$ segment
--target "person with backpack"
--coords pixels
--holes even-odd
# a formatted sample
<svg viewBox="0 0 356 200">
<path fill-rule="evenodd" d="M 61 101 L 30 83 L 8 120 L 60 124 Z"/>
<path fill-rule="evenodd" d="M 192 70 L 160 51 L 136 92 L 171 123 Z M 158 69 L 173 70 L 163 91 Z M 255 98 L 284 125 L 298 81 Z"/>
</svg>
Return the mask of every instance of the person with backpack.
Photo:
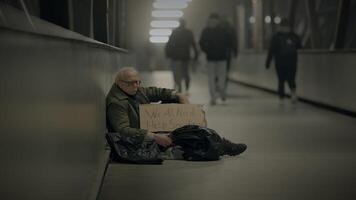
<svg viewBox="0 0 356 200">
<path fill-rule="evenodd" d="M 269 48 L 265 65 L 266 69 L 270 69 L 270 64 L 273 58 L 275 61 L 275 66 L 278 79 L 278 93 L 280 100 L 281 105 L 285 97 L 285 93 L 284 86 L 285 82 L 287 82 L 291 91 L 291 99 L 293 104 L 297 104 L 296 83 L 297 64 L 298 58 L 298 54 L 297 50 L 302 47 L 300 39 L 297 34 L 295 34 L 291 28 L 289 21 L 283 17 L 280 24 L 279 31 L 273 35 Z"/>
<path fill-rule="evenodd" d="M 106 98 L 106 111 L 107 127 L 109 132 L 106 137 L 112 150 L 112 155 L 115 160 L 122 160 L 139 164 L 144 163 L 157 163 L 161 162 L 159 152 L 164 152 L 168 150 L 179 150 L 183 151 L 183 156 L 172 152 L 170 159 L 179 159 L 196 160 L 200 158 L 208 160 L 213 160 L 214 152 L 218 152 L 218 156 L 227 155 L 238 155 L 246 150 L 247 146 L 244 144 L 235 144 L 224 138 L 216 137 L 216 134 L 207 129 L 194 126 L 181 129 L 169 134 L 157 134 L 140 128 L 139 117 L 139 105 L 160 101 L 164 103 L 189 103 L 188 99 L 183 95 L 171 89 L 152 87 L 141 87 L 139 73 L 133 68 L 129 67 L 125 67 L 120 69 L 112 86 Z M 175 147 L 175 143 L 181 144 L 183 148 L 168 148 Z M 184 150 L 189 150 L 191 154 L 184 156 Z M 209 151 L 208 155 L 200 151 Z M 215 148 L 216 145 L 208 145 L 218 143 L 218 148 Z M 191 145 L 187 145 L 186 141 L 190 141 Z M 190 132 L 194 137 L 188 137 Z"/>
</svg>

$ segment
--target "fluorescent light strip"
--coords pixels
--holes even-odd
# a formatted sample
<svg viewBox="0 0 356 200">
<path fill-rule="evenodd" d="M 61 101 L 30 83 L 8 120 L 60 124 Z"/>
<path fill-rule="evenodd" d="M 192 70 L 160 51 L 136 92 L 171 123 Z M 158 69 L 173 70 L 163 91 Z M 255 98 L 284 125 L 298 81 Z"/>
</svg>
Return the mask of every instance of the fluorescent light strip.
<svg viewBox="0 0 356 200">
<path fill-rule="evenodd" d="M 171 35 L 172 31 L 171 29 L 151 29 L 149 32 L 150 35 L 155 36 L 167 36 Z"/>
<path fill-rule="evenodd" d="M 169 39 L 169 37 L 167 36 L 151 36 L 149 39 L 151 43 L 167 43 Z"/>
<path fill-rule="evenodd" d="M 178 21 L 170 20 L 156 20 L 151 22 L 151 27 L 158 28 L 175 28 L 179 26 L 179 22 Z"/>
<path fill-rule="evenodd" d="M 178 18 L 183 16 L 183 12 L 179 10 L 155 10 L 153 11 L 152 12 L 152 16 L 155 17 L 167 17 Z"/>
<path fill-rule="evenodd" d="M 153 5 L 154 8 L 163 9 L 182 9 L 187 7 L 188 6 L 187 2 L 183 1 L 161 1 L 157 2 L 154 2 Z"/>
</svg>

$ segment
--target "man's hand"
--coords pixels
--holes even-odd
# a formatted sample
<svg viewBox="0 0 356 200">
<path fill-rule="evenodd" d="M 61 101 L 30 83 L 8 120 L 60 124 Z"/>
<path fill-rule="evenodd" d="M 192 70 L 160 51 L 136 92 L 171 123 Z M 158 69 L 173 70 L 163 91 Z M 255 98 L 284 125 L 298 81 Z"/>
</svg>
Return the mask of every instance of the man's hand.
<svg viewBox="0 0 356 200">
<path fill-rule="evenodd" d="M 175 94 L 178 96 L 178 102 L 182 104 L 189 104 L 189 101 L 186 95 L 179 93 Z"/>
<path fill-rule="evenodd" d="M 167 135 L 163 134 L 154 134 L 154 137 L 153 138 L 156 143 L 164 147 L 167 147 L 171 145 L 172 143 L 171 137 L 170 139 Z"/>
</svg>

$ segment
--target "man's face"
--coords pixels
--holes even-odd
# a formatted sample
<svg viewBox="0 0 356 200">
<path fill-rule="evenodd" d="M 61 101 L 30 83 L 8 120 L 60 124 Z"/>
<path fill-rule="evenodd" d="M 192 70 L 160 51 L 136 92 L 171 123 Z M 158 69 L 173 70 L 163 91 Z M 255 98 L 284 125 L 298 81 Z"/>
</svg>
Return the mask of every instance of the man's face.
<svg viewBox="0 0 356 200">
<path fill-rule="evenodd" d="M 125 76 L 124 80 L 119 80 L 118 86 L 126 93 L 130 95 L 135 95 L 140 85 L 140 78 L 138 74 L 139 73 L 134 72 L 130 72 Z"/>
</svg>

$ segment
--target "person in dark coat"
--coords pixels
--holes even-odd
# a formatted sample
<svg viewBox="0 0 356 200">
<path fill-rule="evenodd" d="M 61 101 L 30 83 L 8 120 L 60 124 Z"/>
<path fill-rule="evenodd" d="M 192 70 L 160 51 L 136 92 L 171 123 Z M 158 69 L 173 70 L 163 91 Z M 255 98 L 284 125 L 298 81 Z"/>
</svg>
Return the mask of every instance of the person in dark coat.
<svg viewBox="0 0 356 200">
<path fill-rule="evenodd" d="M 273 35 L 268 52 L 265 66 L 267 70 L 270 68 L 270 64 L 273 58 L 275 61 L 275 66 L 278 79 L 278 92 L 281 104 L 282 104 L 285 97 L 285 91 L 284 86 L 285 82 L 287 82 L 291 91 L 291 99 L 293 104 L 297 103 L 296 86 L 296 79 L 297 68 L 298 54 L 297 50 L 301 48 L 301 43 L 300 39 L 297 34 L 293 32 L 287 19 L 282 19 L 278 32 Z"/>
<path fill-rule="evenodd" d="M 190 85 L 189 66 L 190 54 L 190 50 L 193 49 L 194 53 L 194 58 L 196 61 L 198 57 L 198 53 L 192 31 L 186 28 L 186 23 L 184 19 L 180 19 L 180 25 L 178 28 L 174 29 L 165 47 L 166 56 L 171 59 L 171 66 L 174 78 L 175 86 L 179 92 L 182 92 L 182 80 L 186 81 L 185 82 L 185 87 L 186 93 L 189 89 Z"/>
<path fill-rule="evenodd" d="M 230 36 L 228 32 L 225 28 L 221 26 L 221 23 L 219 15 L 214 13 L 209 16 L 208 22 L 208 26 L 203 29 L 199 42 L 202 51 L 206 54 L 208 74 L 209 87 L 210 95 L 210 104 L 215 105 L 219 93 L 222 101 L 225 102 L 226 98 L 226 86 L 227 60 L 227 56 L 230 51 L 232 45 L 230 40 Z"/>
</svg>

